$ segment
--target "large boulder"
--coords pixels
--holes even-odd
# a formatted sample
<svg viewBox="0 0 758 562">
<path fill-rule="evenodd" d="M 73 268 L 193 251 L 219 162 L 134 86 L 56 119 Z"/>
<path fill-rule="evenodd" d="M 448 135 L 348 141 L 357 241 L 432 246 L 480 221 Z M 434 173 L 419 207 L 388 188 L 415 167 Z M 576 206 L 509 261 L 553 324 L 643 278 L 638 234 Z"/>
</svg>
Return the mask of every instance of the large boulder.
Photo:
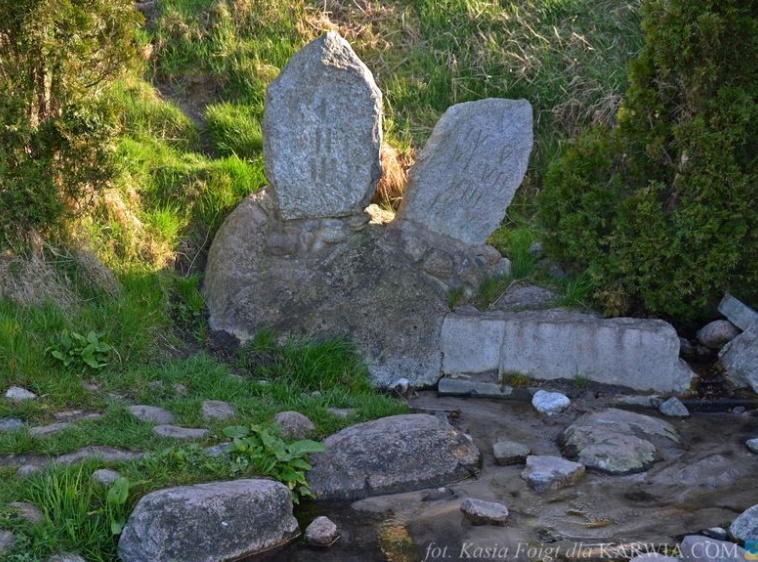
<svg viewBox="0 0 758 562">
<path fill-rule="evenodd" d="M 758 322 L 754 322 L 742 333 L 733 339 L 723 347 L 719 355 L 721 362 L 730 381 L 739 387 L 749 387 L 758 394 Z"/>
<path fill-rule="evenodd" d="M 408 185 L 397 220 L 414 221 L 434 232 L 445 235 L 471 245 L 483 245 L 502 220 L 511 201 L 525 174 L 533 141 L 531 104 L 525 100 L 485 99 L 451 106 L 442 116 L 410 171 Z"/>
<path fill-rule="evenodd" d="M 758 541 L 758 504 L 751 507 L 738 516 L 732 523 L 729 528 L 730 534 L 741 541 Z"/>
<path fill-rule="evenodd" d="M 299 528 L 292 512 L 293 507 L 290 492 L 286 486 L 270 480 L 237 480 L 171 488 L 151 493 L 141 498 L 129 518 L 119 540 L 118 553 L 122 562 L 170 562 L 178 560 L 185 562 L 224 562 L 249 556 L 286 544 L 299 534 Z"/>
<path fill-rule="evenodd" d="M 312 469 L 306 475 L 307 481 L 319 500 L 353 500 L 375 495 L 404 492 L 440 486 L 466 478 L 477 472 L 481 461 L 481 454 L 468 437 L 455 429 L 445 420 L 426 414 L 410 414 L 387 417 L 347 428 L 323 440 L 327 451 L 311 455 Z"/>
<path fill-rule="evenodd" d="M 574 378 L 579 376 L 600 383 L 622 385 L 641 390 L 655 390 L 661 392 L 680 392 L 688 389 L 695 373 L 679 358 L 679 339 L 673 327 L 664 321 L 626 318 L 603 319 L 592 315 L 555 309 L 544 311 L 512 312 L 494 312 L 483 314 L 451 314 L 446 317 L 442 328 L 441 341 L 443 357 L 442 368 L 444 374 L 472 373 L 496 370 L 500 373 L 518 372 L 540 379 Z"/>
<path fill-rule="evenodd" d="M 334 32 L 328 32 L 295 54 L 267 89 L 263 131 L 266 175 L 277 196 L 281 214 L 285 219 L 302 218 L 336 217 L 359 213 L 368 205 L 381 173 L 380 164 L 382 97 L 371 73 L 345 40 Z"/>
<path fill-rule="evenodd" d="M 647 470 L 657 461 L 667 456 L 675 456 L 680 453 L 680 438 L 675 428 L 669 423 L 659 419 L 628 411 L 611 408 L 602 411 L 586 414 L 565 430 L 561 438 L 564 454 L 588 467 L 612 474 L 628 474 Z"/>
</svg>

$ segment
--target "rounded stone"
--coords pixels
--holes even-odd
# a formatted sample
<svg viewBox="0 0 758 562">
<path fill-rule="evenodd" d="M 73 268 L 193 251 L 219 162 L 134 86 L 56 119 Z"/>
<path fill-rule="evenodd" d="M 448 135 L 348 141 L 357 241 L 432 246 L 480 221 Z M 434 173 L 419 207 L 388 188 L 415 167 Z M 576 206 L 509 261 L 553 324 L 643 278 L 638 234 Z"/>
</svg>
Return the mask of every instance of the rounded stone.
<svg viewBox="0 0 758 562">
<path fill-rule="evenodd" d="M 226 402 L 214 400 L 207 400 L 202 403 L 202 414 L 205 420 L 224 420 L 232 418 L 236 415 L 234 407 Z"/>
<path fill-rule="evenodd" d="M 729 527 L 729 531 L 732 536 L 741 541 L 758 541 L 758 503 L 749 508 L 736 518 Z"/>
<path fill-rule="evenodd" d="M 532 405 L 538 412 L 549 416 L 564 411 L 571 403 L 570 399 L 564 394 L 557 392 L 551 392 L 543 390 L 538 390 L 534 395 L 532 399 Z"/>
<path fill-rule="evenodd" d="M 306 528 L 305 535 L 305 539 L 307 543 L 316 546 L 331 546 L 339 537 L 338 529 L 335 523 L 325 516 L 319 516 Z"/>
<path fill-rule="evenodd" d="M 25 502 L 12 502 L 7 505 L 17 511 L 20 516 L 29 523 L 33 525 L 40 524 L 45 520 L 43 514 L 39 508 L 33 504 Z"/>
<path fill-rule="evenodd" d="M 106 487 L 108 487 L 115 483 L 121 476 L 117 471 L 110 469 L 98 469 L 92 473 L 91 477 L 93 480 Z"/>
<path fill-rule="evenodd" d="M 498 465 L 505 466 L 517 464 L 524 464 L 527 458 L 531 452 L 530 448 L 523 444 L 511 441 L 498 441 L 493 446 L 493 454 Z"/>
<path fill-rule="evenodd" d="M 312 435 L 316 429 L 314 424 L 307 416 L 295 411 L 278 412 L 274 418 L 274 423 L 280 425 L 280 437 L 287 439 L 305 439 Z"/>
<path fill-rule="evenodd" d="M 719 349 L 740 334 L 740 330 L 733 324 L 727 320 L 722 319 L 711 322 L 700 329 L 696 335 L 698 341 L 704 346 L 710 349 Z"/>
<path fill-rule="evenodd" d="M 467 520 L 473 525 L 487 525 L 504 526 L 508 523 L 509 512 L 505 505 L 495 502 L 491 502 L 473 498 L 467 498 L 461 503 L 460 508 Z"/>
<path fill-rule="evenodd" d="M 758 454 L 758 438 L 754 438 L 747 441 L 746 440 L 746 445 L 749 450 L 754 454 Z"/>
<path fill-rule="evenodd" d="M 36 394 L 23 388 L 16 386 L 12 386 L 7 390 L 5 394 L 5 398 L 12 401 L 25 401 L 34 399 L 38 398 Z"/>
</svg>

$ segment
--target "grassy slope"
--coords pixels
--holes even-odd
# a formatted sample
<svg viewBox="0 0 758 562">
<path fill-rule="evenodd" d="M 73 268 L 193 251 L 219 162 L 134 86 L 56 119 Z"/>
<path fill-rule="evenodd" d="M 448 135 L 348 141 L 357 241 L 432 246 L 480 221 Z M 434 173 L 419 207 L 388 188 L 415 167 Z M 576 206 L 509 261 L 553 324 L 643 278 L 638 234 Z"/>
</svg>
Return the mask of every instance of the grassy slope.
<svg viewBox="0 0 758 562">
<path fill-rule="evenodd" d="M 90 214 L 71 226 L 67 246 L 90 248 L 116 276 L 108 284 L 89 283 L 93 271 L 77 252 L 43 247 L 35 253 L 49 272 L 67 281 L 65 303 L 23 304 L 0 301 L 0 388 L 21 385 L 42 396 L 28 405 L 0 402 L 0 417 L 18 417 L 35 426 L 54 421 L 53 413 L 74 408 L 103 412 L 102 420 L 82 422 L 44 440 L 29 436 L 25 430 L 0 435 L 0 454 L 60 454 L 93 444 L 154 451 L 157 456 L 145 462 L 116 464 L 134 485 L 130 503 L 146 491 L 174 483 L 229 477 L 229 467 L 216 465 L 189 447 L 181 451 L 153 438 L 148 425 L 134 421 L 116 395 L 173 410 L 180 425 L 199 426 L 200 401 L 213 398 L 235 404 L 238 424 L 269 424 L 275 412 L 295 408 L 310 415 L 324 435 L 352 422 L 400 411 L 403 406 L 368 391 L 361 366 L 351 362 L 349 349 L 278 347 L 269 339 L 240 358 L 222 361 L 201 350 L 206 342 L 203 299 L 199 291 L 205 252 L 222 219 L 241 198 L 264 185 L 260 126 L 265 88 L 293 52 L 326 29 L 339 29 L 373 71 L 385 95 L 387 141 L 409 156 L 422 145 L 441 113 L 451 104 L 490 96 L 527 98 L 533 103 L 537 120 L 535 153 L 523 194 L 510 213 L 513 229 L 500 231 L 494 242 L 517 258 L 524 276 L 531 271 L 526 249 L 535 237 L 528 225 L 530 195 L 539 189 L 540 176 L 561 142 L 589 123 L 611 121 L 625 83 L 625 63 L 638 47 L 637 4 L 590 0 L 543 0 L 517 3 L 469 0 L 357 1 L 161 0 L 143 35 L 145 57 L 140 75 L 125 76 L 109 93 L 114 121 L 122 133 L 116 150 L 122 169 L 118 182 L 94 201 Z M 12 560 L 38 560 L 53 549 L 87 548 L 89 560 L 112 560 L 114 544 L 105 527 L 92 527 L 83 535 L 71 537 L 60 517 L 87 507 L 70 502 L 42 528 L 28 528 L 1 505 L 14 500 L 63 501 L 38 492 L 48 476 L 28 480 L 16 479 L 11 469 L 0 469 L 0 528 L 14 528 L 21 539 Z M 45 351 L 58 343 L 63 329 L 85 334 L 92 330 L 116 350 L 106 368 L 94 370 L 81 366 L 65 368 Z M 59 487 L 101 505 L 105 495 L 74 469 L 57 469 Z M 356 416 L 346 421 L 328 413 L 329 406 L 357 408 Z M 223 424 L 215 424 L 203 445 L 221 441 Z M 318 381 L 332 367 L 337 377 L 326 385 Z M 82 380 L 98 384 L 96 393 L 83 389 Z M 85 475 L 103 464 L 87 463 Z"/>
</svg>

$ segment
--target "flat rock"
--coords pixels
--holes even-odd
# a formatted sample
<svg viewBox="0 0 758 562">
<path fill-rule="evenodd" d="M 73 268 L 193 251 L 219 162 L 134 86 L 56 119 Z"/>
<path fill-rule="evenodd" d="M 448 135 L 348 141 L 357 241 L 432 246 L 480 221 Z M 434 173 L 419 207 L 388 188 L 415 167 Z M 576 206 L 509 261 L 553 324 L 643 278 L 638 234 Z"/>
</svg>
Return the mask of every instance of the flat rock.
<svg viewBox="0 0 758 562">
<path fill-rule="evenodd" d="M 138 459 L 145 455 L 144 453 L 120 449 L 104 446 L 88 446 L 74 452 L 62 455 L 55 458 L 53 462 L 59 464 L 72 464 L 87 459 L 98 459 L 106 461 L 128 461 Z"/>
<path fill-rule="evenodd" d="M 510 311 L 537 310 L 552 308 L 560 297 L 560 295 L 554 291 L 539 286 L 514 284 L 507 289 L 503 294 L 490 305 L 490 309 Z"/>
<path fill-rule="evenodd" d="M 235 409 L 232 405 L 222 401 L 214 400 L 207 400 L 202 403 L 201 409 L 203 418 L 207 420 L 226 420 L 232 418 L 236 415 Z"/>
<path fill-rule="evenodd" d="M 727 293 L 722 299 L 718 306 L 718 311 L 741 330 L 747 330 L 750 326 L 758 321 L 758 312 L 749 307 L 734 297 Z"/>
<path fill-rule="evenodd" d="M 671 397 L 660 405 L 659 409 L 660 413 L 668 417 L 689 417 L 690 413 L 686 406 L 676 397 Z"/>
<path fill-rule="evenodd" d="M 729 527 L 729 531 L 732 536 L 741 541 L 758 541 L 758 504 L 751 507 L 738 516 Z"/>
<path fill-rule="evenodd" d="M 610 408 L 599 412 L 585 414 L 565 430 L 561 438 L 562 447 L 567 457 L 575 460 L 590 468 L 613 474 L 625 474 L 644 471 L 650 468 L 656 461 L 661 460 L 663 453 L 678 448 L 680 441 L 677 431 L 672 425 L 660 419 L 619 409 Z"/>
<path fill-rule="evenodd" d="M 93 480 L 106 487 L 108 487 L 115 483 L 121 476 L 119 472 L 111 469 L 98 469 L 93 472 L 91 476 Z"/>
<path fill-rule="evenodd" d="M 498 465 L 505 466 L 519 464 L 524 464 L 531 451 L 529 447 L 521 443 L 510 441 L 499 441 L 493 444 L 493 454 Z"/>
<path fill-rule="evenodd" d="M 720 360 L 730 381 L 739 387 L 749 387 L 758 394 L 758 322 L 752 324 L 741 334 L 725 345 L 719 353 Z"/>
<path fill-rule="evenodd" d="M 305 533 L 305 539 L 308 544 L 316 546 L 331 546 L 339 537 L 338 529 L 335 523 L 325 516 L 318 516 L 307 526 Z"/>
<path fill-rule="evenodd" d="M 79 555 L 70 553 L 68 554 L 54 554 L 47 558 L 45 562 L 87 562 L 84 558 Z"/>
<path fill-rule="evenodd" d="M 411 414 L 387 417 L 349 427 L 323 440 L 327 451 L 309 456 L 314 468 L 306 474 L 307 481 L 319 500 L 351 500 L 376 495 L 402 492 L 440 486 L 466 478 L 477 472 L 481 461 L 481 454 L 468 437 L 455 429 L 446 421 L 428 414 Z"/>
<path fill-rule="evenodd" d="M 532 399 L 532 406 L 540 413 L 549 416 L 564 411 L 571 403 L 570 399 L 565 395 L 559 392 L 551 392 L 540 389 L 541 390 L 536 391 Z"/>
<path fill-rule="evenodd" d="M 443 114 L 409 172 L 408 185 L 396 221 L 411 221 L 422 225 L 432 231 L 472 245 L 482 245 L 500 224 L 513 197 L 525 174 L 533 141 L 532 107 L 527 100 L 486 99 L 453 105 Z"/>
<path fill-rule="evenodd" d="M 86 411 L 78 409 L 68 410 L 54 413 L 53 416 L 56 420 L 61 422 L 80 421 L 88 421 L 97 420 L 102 418 L 102 413 Z"/>
<path fill-rule="evenodd" d="M 26 502 L 12 502 L 7 505 L 14 509 L 19 515 L 21 517 L 29 523 L 33 525 L 41 524 L 44 520 L 44 516 L 41 510 L 33 504 Z"/>
<path fill-rule="evenodd" d="M 270 480 L 244 480 L 239 480 L 170 488 L 147 494 L 140 499 L 131 514 L 119 540 L 118 553 L 122 562 L 135 562 L 180 560 L 184 562 L 214 562 L 243 558 L 284 545 L 299 534 L 298 524 L 292 513 L 293 508 L 290 492 L 286 486 Z"/>
<path fill-rule="evenodd" d="M 526 467 L 520 476 L 529 483 L 538 494 L 550 490 L 556 490 L 574 485 L 585 475 L 585 468 L 582 464 L 554 456 L 537 456 L 533 455 L 526 458 Z"/>
<path fill-rule="evenodd" d="M 4 418 L 0 420 L 0 433 L 15 431 L 24 427 L 25 423 L 21 420 L 16 418 Z"/>
<path fill-rule="evenodd" d="M 56 422 L 48 425 L 35 427 L 29 429 L 29 434 L 32 436 L 43 439 L 53 434 L 61 432 L 70 427 L 71 424 L 68 422 Z"/>
<path fill-rule="evenodd" d="M 153 433 L 161 437 L 181 440 L 200 439 L 204 437 L 209 433 L 209 429 L 199 428 L 187 428 L 166 424 L 158 425 L 153 428 Z"/>
<path fill-rule="evenodd" d="M 517 400 L 522 401 L 531 400 L 531 393 L 526 388 L 518 388 L 498 382 L 494 382 L 474 376 L 457 375 L 444 377 L 438 381 L 437 393 L 441 396 L 464 396 L 494 399 Z"/>
<path fill-rule="evenodd" d="M 752 453 L 757 454 L 758 454 L 758 438 L 754 438 L 747 441 L 746 442 L 746 446 Z"/>
<path fill-rule="evenodd" d="M 16 386 L 12 386 L 7 390 L 5 394 L 5 398 L 12 401 L 25 401 L 34 399 L 38 398 L 36 394 L 23 388 Z"/>
<path fill-rule="evenodd" d="M 371 73 L 345 40 L 334 32 L 328 32 L 293 55 L 279 75 L 267 88 L 263 127 L 266 176 L 277 196 L 281 213 L 284 219 L 330 217 L 338 217 L 362 212 L 369 203 L 381 174 L 380 153 L 381 142 L 382 96 Z"/>
<path fill-rule="evenodd" d="M 149 423 L 162 424 L 172 424 L 175 418 L 174 414 L 165 409 L 157 407 L 145 405 L 134 405 L 127 408 L 130 413 L 138 420 Z"/>
<path fill-rule="evenodd" d="M 746 551 L 734 543 L 721 541 L 706 537 L 697 535 L 691 535 L 685 537 L 682 541 L 680 548 L 683 562 L 745 562 L 746 558 Z"/>
<path fill-rule="evenodd" d="M 509 514 L 507 507 L 501 503 L 486 501 L 470 497 L 463 500 L 460 506 L 462 512 L 466 518 L 471 524 L 476 526 L 481 525 L 505 526 L 508 522 Z"/>
<path fill-rule="evenodd" d="M 710 349 L 721 349 L 727 343 L 740 334 L 740 329 L 736 326 L 727 320 L 715 320 L 702 327 L 696 334 L 697 340 L 704 346 Z"/>
<path fill-rule="evenodd" d="M 281 438 L 298 440 L 307 438 L 315 432 L 315 426 L 309 418 L 299 412 L 293 411 L 278 412 L 273 419 L 274 423 L 279 425 L 280 429 L 280 434 Z"/>
</svg>

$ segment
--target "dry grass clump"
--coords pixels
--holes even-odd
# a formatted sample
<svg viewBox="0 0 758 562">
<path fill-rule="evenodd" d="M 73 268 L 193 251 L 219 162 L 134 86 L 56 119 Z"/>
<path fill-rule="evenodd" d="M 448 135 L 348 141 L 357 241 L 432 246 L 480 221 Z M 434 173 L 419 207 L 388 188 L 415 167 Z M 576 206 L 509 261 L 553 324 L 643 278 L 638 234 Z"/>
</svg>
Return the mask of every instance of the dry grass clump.
<svg viewBox="0 0 758 562">
<path fill-rule="evenodd" d="M 381 147 L 380 156 L 382 167 L 382 176 L 379 181 L 372 202 L 382 206 L 390 207 L 396 211 L 399 207 L 403 198 L 408 178 L 408 170 L 413 163 L 413 159 L 410 150 L 402 151 L 385 143 Z"/>
</svg>

